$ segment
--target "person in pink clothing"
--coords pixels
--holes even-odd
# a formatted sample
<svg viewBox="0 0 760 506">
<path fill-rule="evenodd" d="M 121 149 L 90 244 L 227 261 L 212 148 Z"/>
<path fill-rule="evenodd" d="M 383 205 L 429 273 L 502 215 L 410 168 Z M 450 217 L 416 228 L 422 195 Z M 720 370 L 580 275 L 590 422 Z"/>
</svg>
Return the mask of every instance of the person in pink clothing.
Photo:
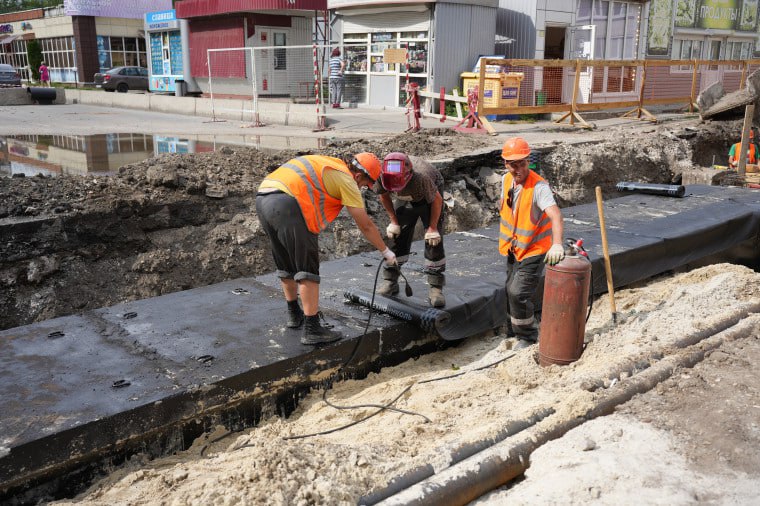
<svg viewBox="0 0 760 506">
<path fill-rule="evenodd" d="M 44 60 L 39 67 L 39 71 L 40 79 L 42 86 L 49 87 L 50 85 L 50 81 L 49 70 Z"/>
</svg>

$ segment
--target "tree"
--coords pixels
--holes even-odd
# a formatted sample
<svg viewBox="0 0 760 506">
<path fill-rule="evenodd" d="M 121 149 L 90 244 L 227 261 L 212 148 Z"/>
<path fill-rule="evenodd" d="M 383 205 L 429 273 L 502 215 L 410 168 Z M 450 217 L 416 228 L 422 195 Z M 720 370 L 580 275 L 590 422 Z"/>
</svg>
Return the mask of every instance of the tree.
<svg viewBox="0 0 760 506">
<path fill-rule="evenodd" d="M 34 39 L 27 42 L 27 53 L 29 65 L 33 80 L 39 81 L 39 68 L 43 59 L 42 51 L 39 42 L 35 39 Z"/>
</svg>

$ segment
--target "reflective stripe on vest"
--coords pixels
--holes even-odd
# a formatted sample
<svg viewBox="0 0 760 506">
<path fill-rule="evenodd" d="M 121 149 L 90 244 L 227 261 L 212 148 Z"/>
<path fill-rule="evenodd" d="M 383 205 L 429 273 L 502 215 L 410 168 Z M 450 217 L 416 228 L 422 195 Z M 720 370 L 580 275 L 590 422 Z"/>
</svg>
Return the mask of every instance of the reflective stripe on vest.
<svg viewBox="0 0 760 506">
<path fill-rule="evenodd" d="M 751 142 L 748 147 L 748 152 L 747 163 L 754 164 L 756 163 L 756 159 L 755 144 Z M 741 143 L 737 143 L 735 146 L 734 157 L 733 155 L 732 161 L 738 163 Z"/>
<path fill-rule="evenodd" d="M 266 179 L 275 180 L 287 186 L 296 199 L 306 222 L 308 229 L 313 233 L 317 234 L 326 228 L 328 224 L 335 219 L 343 207 L 342 202 L 328 194 L 324 186 L 323 177 L 323 171 L 327 168 L 341 171 L 351 175 L 344 162 L 336 158 L 318 155 L 308 155 L 293 159 L 284 164 L 267 176 Z"/>
<path fill-rule="evenodd" d="M 515 214 L 507 204 L 506 199 L 503 199 L 500 214 L 499 252 L 506 257 L 511 249 L 517 261 L 521 261 L 525 258 L 546 253 L 552 245 L 552 232 L 551 221 L 545 212 L 540 214 L 536 223 L 532 221 L 533 194 L 536 184 L 545 180 L 531 170 L 517 198 Z M 507 172 L 503 179 L 503 188 L 511 188 L 513 183 L 513 175 Z"/>
</svg>

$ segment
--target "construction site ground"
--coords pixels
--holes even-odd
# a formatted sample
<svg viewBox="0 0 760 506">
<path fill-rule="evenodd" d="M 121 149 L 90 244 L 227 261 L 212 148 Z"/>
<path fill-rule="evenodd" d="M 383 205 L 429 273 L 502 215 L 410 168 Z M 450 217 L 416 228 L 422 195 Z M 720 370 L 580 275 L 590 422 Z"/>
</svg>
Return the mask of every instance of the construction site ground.
<svg viewBox="0 0 760 506">
<path fill-rule="evenodd" d="M 694 368 L 674 367 L 671 377 L 619 407 L 613 415 L 594 419 L 536 450 L 523 480 L 478 499 L 477 504 L 597 503 L 754 504 L 760 492 L 760 384 L 754 363 L 760 358 L 760 322 L 756 314 L 740 318 L 759 303 L 758 273 L 747 267 L 719 263 L 671 272 L 620 290 L 616 297 L 620 320 L 613 325 L 605 295 L 596 300 L 587 327 L 588 347 L 581 360 L 567 367 L 540 368 L 535 361 L 535 348 L 511 352 L 512 340 L 501 334 L 469 338 L 459 346 L 384 370 L 365 379 L 338 383 L 328 395 L 342 404 L 383 403 L 417 381 L 474 369 L 453 379 L 414 386 L 397 407 L 428 417 L 385 412 L 344 431 L 311 439 L 282 441 L 284 437 L 340 426 L 366 414 L 366 410 L 336 411 L 322 401 L 322 392 L 313 392 L 287 420 L 274 415 L 256 427 L 229 436 L 222 427 L 183 451 L 151 461 L 137 456 L 110 472 L 71 502 L 78 504 L 349 504 L 421 462 L 446 467 L 435 459 L 445 445 L 478 440 L 499 431 L 505 421 L 528 417 L 540 406 L 552 406 L 557 416 L 523 437 L 535 437 L 561 421 L 575 418 L 607 392 L 621 387 L 643 370 L 665 365 L 685 353 L 677 344 L 696 332 L 736 319 L 736 324 L 708 339 L 711 350 Z M 123 168 L 116 176 L 0 179 L 0 219 L 7 223 L 58 216 L 60 220 L 22 244 L 7 236 L 0 242 L 1 329 L 6 329 L 90 309 L 272 271 L 273 266 L 252 205 L 256 186 L 265 174 L 302 149 L 266 155 L 251 148 L 224 148 L 214 154 L 164 155 Z M 209 123 L 207 119 L 81 106 L 0 107 L 0 135 L 132 132 L 217 135 L 273 135 L 325 139 L 324 153 L 336 155 L 368 150 L 381 156 L 396 149 L 438 161 L 446 177 L 449 206 L 448 231 L 464 231 L 494 223 L 500 188 L 499 148 L 507 136 L 521 135 L 542 151 L 539 167 L 552 184 L 561 207 L 593 202 L 594 186 L 601 186 L 606 197 L 614 196 L 617 181 L 678 182 L 682 174 L 723 161 L 740 128 L 740 120 L 702 123 L 695 116 L 663 115 L 659 125 L 617 119 L 599 120 L 591 132 L 549 123 L 495 123 L 499 136 L 452 135 L 447 125 L 427 118 L 420 133 L 400 135 L 406 126 L 403 113 L 355 113 L 328 133 L 272 126 L 254 130 L 242 122 Z M 347 218 L 341 217 L 319 241 L 325 260 L 371 250 Z M 376 199 L 368 195 L 367 206 L 381 230 L 388 223 Z M 506 358 L 493 368 L 473 369 Z M 225 198 L 209 198 L 209 190 Z"/>
</svg>

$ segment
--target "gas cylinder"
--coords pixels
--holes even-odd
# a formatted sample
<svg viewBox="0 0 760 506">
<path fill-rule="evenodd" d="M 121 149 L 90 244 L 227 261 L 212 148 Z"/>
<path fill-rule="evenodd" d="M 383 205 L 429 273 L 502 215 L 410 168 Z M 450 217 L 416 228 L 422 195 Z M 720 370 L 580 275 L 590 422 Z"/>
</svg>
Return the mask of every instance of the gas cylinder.
<svg viewBox="0 0 760 506">
<path fill-rule="evenodd" d="M 546 267 L 542 310 L 539 339 L 539 362 L 543 367 L 554 364 L 566 365 L 579 359 L 583 350 L 587 305 L 589 296 L 591 273 L 591 262 L 583 255 L 568 255 L 556 265 Z"/>
</svg>

